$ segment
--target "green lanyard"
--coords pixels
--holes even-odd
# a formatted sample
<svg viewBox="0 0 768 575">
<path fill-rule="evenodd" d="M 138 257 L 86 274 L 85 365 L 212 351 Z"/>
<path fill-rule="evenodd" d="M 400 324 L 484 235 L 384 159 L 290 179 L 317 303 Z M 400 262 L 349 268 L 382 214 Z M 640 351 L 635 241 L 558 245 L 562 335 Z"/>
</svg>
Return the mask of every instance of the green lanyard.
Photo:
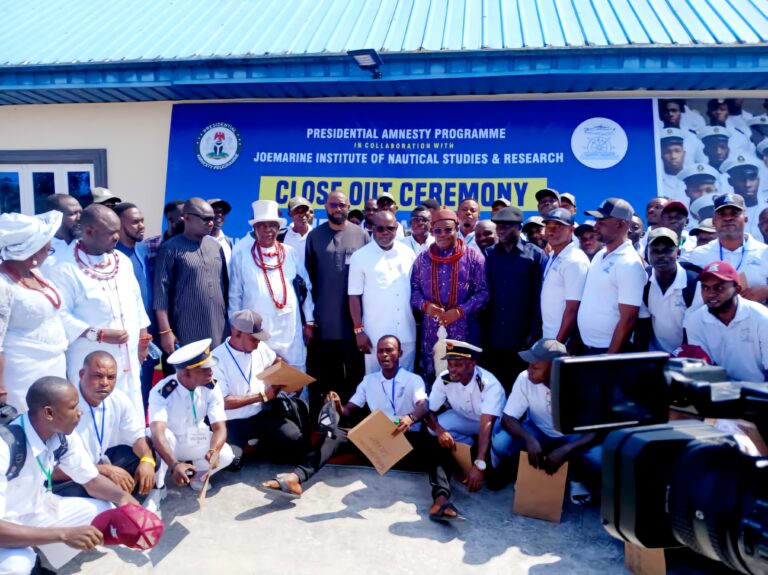
<svg viewBox="0 0 768 575">
<path fill-rule="evenodd" d="M 199 424 L 198 423 L 196 408 L 194 400 L 194 390 L 190 390 L 192 391 L 189 391 L 192 407 L 195 425 Z"/>
<path fill-rule="evenodd" d="M 53 469 L 49 470 L 44 467 L 40 460 L 39 456 L 35 456 L 36 461 L 38 465 L 46 477 L 47 481 L 47 491 L 52 491 L 52 473 Z M 24 422 L 24 417 L 20 417 L 21 426 L 25 433 L 26 438 L 26 432 Z"/>
</svg>

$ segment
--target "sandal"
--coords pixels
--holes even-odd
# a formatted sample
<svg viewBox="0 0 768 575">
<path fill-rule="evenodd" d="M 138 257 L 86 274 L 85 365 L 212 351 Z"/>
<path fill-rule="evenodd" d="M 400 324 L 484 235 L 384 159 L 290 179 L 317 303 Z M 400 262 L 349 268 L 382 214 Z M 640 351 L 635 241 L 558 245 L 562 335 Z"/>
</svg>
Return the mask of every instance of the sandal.
<svg viewBox="0 0 768 575">
<path fill-rule="evenodd" d="M 441 504 L 437 512 L 429 514 L 429 518 L 434 521 L 442 522 L 465 521 L 465 517 L 460 513 L 453 503 L 449 501 Z M 446 510 L 454 511 L 455 515 L 445 513 Z"/>
<path fill-rule="evenodd" d="M 287 481 L 279 475 L 278 475 L 272 480 L 277 482 L 279 487 L 277 488 L 267 486 L 261 483 L 257 484 L 256 488 L 266 494 L 276 494 L 284 497 L 288 499 L 296 499 L 301 498 L 301 493 L 295 493 L 291 488 Z"/>
</svg>

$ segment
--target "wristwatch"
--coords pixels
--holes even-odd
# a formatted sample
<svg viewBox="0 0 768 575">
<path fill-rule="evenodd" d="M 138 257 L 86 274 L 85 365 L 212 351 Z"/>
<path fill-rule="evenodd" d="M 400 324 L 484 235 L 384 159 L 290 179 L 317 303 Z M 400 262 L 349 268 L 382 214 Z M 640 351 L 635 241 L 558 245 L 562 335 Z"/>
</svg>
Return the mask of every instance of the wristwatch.
<svg viewBox="0 0 768 575">
<path fill-rule="evenodd" d="M 89 341 L 95 342 L 98 341 L 99 330 L 98 330 L 94 328 L 89 328 L 85 333 L 85 338 Z"/>
<path fill-rule="evenodd" d="M 485 471 L 487 466 L 485 461 L 480 459 L 476 459 L 473 463 L 473 464 L 477 469 L 481 471 Z"/>
</svg>

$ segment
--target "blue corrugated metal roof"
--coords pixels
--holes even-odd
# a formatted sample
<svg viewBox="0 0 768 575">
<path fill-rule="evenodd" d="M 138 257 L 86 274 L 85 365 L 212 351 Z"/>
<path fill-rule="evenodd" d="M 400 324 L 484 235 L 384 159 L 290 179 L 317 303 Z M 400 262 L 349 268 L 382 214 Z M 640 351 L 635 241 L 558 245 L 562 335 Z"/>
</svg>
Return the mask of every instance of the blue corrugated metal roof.
<svg viewBox="0 0 768 575">
<path fill-rule="evenodd" d="M 351 49 L 364 47 L 377 49 L 383 54 L 421 51 L 502 50 L 533 48 L 670 45 L 682 46 L 750 44 L 768 42 L 768 0 L 231 0 L 201 1 L 155 0 L 150 1 L 36 0 L 9 2 L 0 3 L 0 65 L 7 66 L 281 56 L 302 56 L 320 54 L 342 54 Z"/>
<path fill-rule="evenodd" d="M 0 104 L 128 101 L 225 98 L 485 94 L 649 89 L 653 90 L 764 89 L 768 86 L 768 0 L 205 0 L 123 0 L 119 2 L 88 0 L 31 0 L 16 2 L 0 1 Z M 376 48 L 384 59 L 384 79 L 373 81 L 345 55 L 348 49 Z"/>
</svg>

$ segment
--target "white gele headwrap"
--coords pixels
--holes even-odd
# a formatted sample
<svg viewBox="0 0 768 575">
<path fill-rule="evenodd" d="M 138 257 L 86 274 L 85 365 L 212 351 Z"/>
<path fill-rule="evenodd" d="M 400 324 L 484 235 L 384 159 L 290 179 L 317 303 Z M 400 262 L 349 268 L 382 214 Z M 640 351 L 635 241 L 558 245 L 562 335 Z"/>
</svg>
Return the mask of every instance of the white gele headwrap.
<svg viewBox="0 0 768 575">
<path fill-rule="evenodd" d="M 7 213 L 0 215 L 0 256 L 4 260 L 20 261 L 25 260 L 37 252 L 54 237 L 61 224 L 63 214 L 58 211 L 51 211 L 33 216 L 15 213 Z"/>
</svg>

